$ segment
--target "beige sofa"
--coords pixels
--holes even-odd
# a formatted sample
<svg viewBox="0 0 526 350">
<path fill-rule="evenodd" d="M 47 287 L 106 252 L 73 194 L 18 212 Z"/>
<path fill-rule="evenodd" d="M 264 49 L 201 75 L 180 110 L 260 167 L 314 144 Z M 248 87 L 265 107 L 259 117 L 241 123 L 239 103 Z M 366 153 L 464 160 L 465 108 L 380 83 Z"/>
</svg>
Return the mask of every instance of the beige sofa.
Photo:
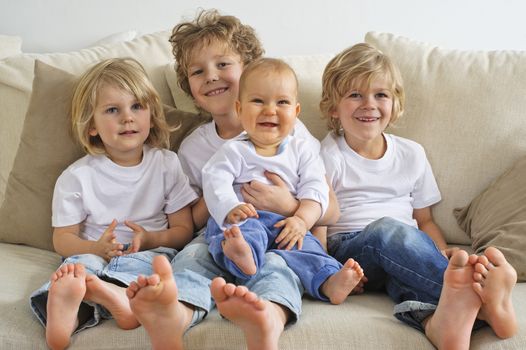
<svg viewBox="0 0 526 350">
<path fill-rule="evenodd" d="M 60 263 L 60 257 L 51 251 L 50 204 L 52 185 L 61 169 L 82 153 L 68 139 L 65 125 L 68 99 L 74 77 L 95 61 L 106 57 L 133 56 L 144 64 L 166 104 L 192 111 L 192 102 L 176 87 L 167 31 L 144 36 L 129 42 L 87 49 L 74 53 L 37 55 L 1 53 L 7 57 L 0 60 L 0 230 L 1 283 L 0 292 L 0 349 L 46 349 L 44 330 L 30 311 L 28 300 L 30 293 L 42 284 Z M 477 232 L 469 231 L 481 214 L 475 211 L 463 227 L 471 236 L 460 229 L 453 214 L 453 209 L 466 206 L 496 178 L 526 154 L 526 98 L 526 52 L 468 52 L 444 50 L 388 34 L 369 33 L 365 39 L 393 57 L 401 68 L 407 91 L 407 110 L 397 128 L 390 131 L 424 144 L 444 198 L 434 211 L 436 220 L 444 231 L 448 242 L 469 249 L 481 249 L 480 239 L 471 247 Z M 351 297 L 340 307 L 304 298 L 302 317 L 298 323 L 287 328 L 280 340 L 280 349 L 433 349 L 422 334 L 398 321 L 392 316 L 393 304 L 385 294 L 376 293 Z M 284 57 L 296 70 L 300 80 L 301 117 L 314 135 L 321 139 L 327 131 L 317 109 L 322 70 L 332 55 Z M 73 336 L 71 349 L 141 349 L 150 347 L 148 336 L 142 327 L 131 331 L 120 330 L 112 320 Z M 244 349 L 244 338 L 240 330 L 213 311 L 202 323 L 186 332 L 185 343 L 186 349 Z M 519 333 L 510 340 L 499 340 L 489 328 L 474 332 L 472 339 L 472 349 L 526 349 L 526 284 L 518 283 L 514 291 L 513 299 L 519 320 Z M 513 257 L 521 280 L 525 280 L 522 260 L 526 238 L 492 240 Z M 177 113 L 171 117 L 182 120 L 187 130 L 194 126 L 190 115 Z M 38 64 L 34 73 L 35 59 L 48 64 Z"/>
</svg>

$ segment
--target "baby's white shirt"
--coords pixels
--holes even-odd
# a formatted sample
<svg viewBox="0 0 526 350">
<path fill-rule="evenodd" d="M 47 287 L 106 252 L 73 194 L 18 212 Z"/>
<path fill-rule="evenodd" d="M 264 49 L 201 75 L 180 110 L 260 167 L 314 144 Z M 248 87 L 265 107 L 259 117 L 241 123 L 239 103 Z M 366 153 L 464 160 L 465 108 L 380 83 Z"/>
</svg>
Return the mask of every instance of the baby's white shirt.
<svg viewBox="0 0 526 350">
<path fill-rule="evenodd" d="M 325 177 L 325 169 L 319 153 L 307 145 L 309 141 L 289 135 L 282 143 L 278 154 L 269 157 L 258 155 L 251 141 L 246 136 L 242 139 L 232 140 L 225 143 L 210 159 L 204 167 L 202 172 L 204 197 L 209 211 L 219 226 L 225 227 L 224 221 L 228 213 L 235 207 L 244 202 L 241 193 L 242 185 L 253 180 L 257 180 L 264 183 L 271 184 L 264 174 L 264 170 L 276 173 L 285 183 L 290 192 L 298 199 L 309 199 L 321 204 L 322 216 L 328 208 L 329 190 Z"/>
<path fill-rule="evenodd" d="M 341 214 L 337 223 L 328 227 L 328 236 L 342 232 L 362 231 L 369 223 L 383 217 L 390 217 L 417 228 L 416 222 L 413 218 L 413 210 L 430 206 L 440 201 L 441 196 L 429 162 L 422 146 L 415 142 L 404 138 L 389 134 L 384 134 L 387 145 L 387 149 L 383 157 L 377 160 L 366 159 L 350 148 L 346 142 L 344 136 L 338 136 L 331 132 L 324 139 L 321 144 L 321 154 L 325 164 L 328 178 L 332 185 L 339 203 Z"/>
<path fill-rule="evenodd" d="M 202 169 L 207 162 L 217 151 L 221 146 L 229 140 L 222 139 L 217 133 L 215 122 L 212 121 L 199 127 L 183 140 L 178 152 L 179 157 L 183 170 L 187 175 L 193 189 L 201 196 L 203 184 L 202 177 Z M 293 133 L 294 136 L 307 140 L 307 147 L 313 149 L 319 153 L 320 148 L 320 144 L 318 140 L 312 136 L 301 120 L 297 119 Z M 247 134 L 243 132 L 231 140 L 241 139 Z"/>
</svg>

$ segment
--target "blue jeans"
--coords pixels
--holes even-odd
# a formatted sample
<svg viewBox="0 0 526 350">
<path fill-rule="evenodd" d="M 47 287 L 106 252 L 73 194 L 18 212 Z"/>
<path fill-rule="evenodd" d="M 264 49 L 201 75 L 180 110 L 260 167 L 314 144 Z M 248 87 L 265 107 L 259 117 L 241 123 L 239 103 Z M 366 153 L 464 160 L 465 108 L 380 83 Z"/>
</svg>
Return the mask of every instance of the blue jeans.
<svg viewBox="0 0 526 350">
<path fill-rule="evenodd" d="M 88 254 L 76 255 L 66 258 L 61 265 L 81 263 L 84 266 L 87 274 L 93 274 L 106 281 L 111 282 L 124 287 L 135 281 L 140 274 L 145 275 L 151 275 L 153 272 L 151 263 L 154 257 L 158 255 L 165 255 L 170 261 L 177 253 L 176 249 L 160 247 L 155 249 L 140 252 L 113 258 L 107 263 L 102 257 L 92 254 Z M 101 319 L 112 319 L 111 314 L 101 305 L 90 302 L 83 301 L 80 306 L 78 315 L 79 319 L 79 325 L 75 333 L 94 326 L 100 323 Z M 30 307 L 41 323 L 45 328 L 47 317 L 47 313 L 46 309 L 48 293 L 51 284 L 49 281 L 30 295 Z"/>
<path fill-rule="evenodd" d="M 274 227 L 275 223 L 285 218 L 280 215 L 266 211 L 258 211 L 259 218 L 249 218 L 240 226 L 243 236 L 251 248 L 258 273 L 254 276 L 246 275 L 228 258 L 223 254 L 222 243 L 225 235 L 213 218 L 209 219 L 205 236 L 210 245 L 209 249 L 216 263 L 238 278 L 248 280 L 257 276 L 266 263 L 266 255 L 267 251 L 280 255 L 299 278 L 308 294 L 320 300 L 328 301 L 327 297 L 320 293 L 320 287 L 329 277 L 337 272 L 342 268 L 342 264 L 325 252 L 318 239 L 308 232 L 304 238 L 303 247 L 300 251 L 295 247 L 291 250 L 277 249 L 276 239 L 282 228 Z"/>
<path fill-rule="evenodd" d="M 292 313 L 288 324 L 296 322 L 301 314 L 301 308 L 303 288 L 299 279 L 280 256 L 270 252 L 265 255 L 266 263 L 256 276 L 248 280 L 242 279 L 237 279 L 231 274 L 218 266 L 210 255 L 208 246 L 203 235 L 197 237 L 175 256 L 171 263 L 179 293 L 178 299 L 195 307 L 194 315 L 191 326 L 199 323 L 214 306 L 214 302 L 211 296 L 210 289 L 211 280 L 216 277 L 223 277 L 228 283 L 243 284 L 261 298 L 286 307 Z"/>
<path fill-rule="evenodd" d="M 396 318 L 423 332 L 422 321 L 433 313 L 436 308 L 442 288 L 444 272 L 448 264 L 448 260 L 444 257 L 428 235 L 414 227 L 410 226 L 388 217 L 384 217 L 370 224 L 362 231 L 336 234 L 328 238 L 328 252 L 341 262 L 345 262 L 348 258 L 352 258 L 360 264 L 368 281 L 365 286 L 365 290 L 378 290 L 384 288 L 396 304 L 394 312 Z"/>
</svg>

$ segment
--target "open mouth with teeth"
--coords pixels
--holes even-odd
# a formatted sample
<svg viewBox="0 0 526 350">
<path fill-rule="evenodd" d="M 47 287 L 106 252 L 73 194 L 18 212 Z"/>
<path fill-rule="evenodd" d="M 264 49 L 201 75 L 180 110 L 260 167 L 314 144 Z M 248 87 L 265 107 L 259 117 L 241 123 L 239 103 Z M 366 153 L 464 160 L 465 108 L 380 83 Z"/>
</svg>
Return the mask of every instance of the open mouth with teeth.
<svg viewBox="0 0 526 350">
<path fill-rule="evenodd" d="M 372 122 L 376 121 L 380 119 L 379 117 L 359 117 L 355 119 L 359 120 L 361 122 Z"/>
<path fill-rule="evenodd" d="M 227 91 L 229 89 L 226 87 L 221 88 L 215 89 L 206 93 L 205 92 L 205 96 L 211 97 L 209 96 L 215 96 L 223 93 Z"/>
</svg>

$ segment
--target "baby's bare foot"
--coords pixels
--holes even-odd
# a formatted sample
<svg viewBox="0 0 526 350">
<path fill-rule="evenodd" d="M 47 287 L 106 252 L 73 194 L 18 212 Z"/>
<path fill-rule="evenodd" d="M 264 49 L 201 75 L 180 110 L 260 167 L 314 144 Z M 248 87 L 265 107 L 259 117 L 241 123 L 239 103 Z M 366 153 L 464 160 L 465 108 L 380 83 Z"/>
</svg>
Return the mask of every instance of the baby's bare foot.
<svg viewBox="0 0 526 350">
<path fill-rule="evenodd" d="M 118 326 L 123 329 L 131 329 L 136 328 L 140 325 L 130 308 L 129 302 L 126 296 L 126 292 L 125 288 L 116 285 L 99 279 L 96 275 L 91 274 L 86 277 L 86 292 L 83 300 L 94 302 L 103 306 L 111 313 Z"/>
<path fill-rule="evenodd" d="M 479 318 L 485 320 L 492 328 L 498 337 L 503 338 L 508 338 L 514 335 L 517 331 L 517 322 L 511 296 L 513 288 L 517 280 L 517 274 L 515 270 L 506 260 L 503 254 L 497 248 L 490 247 L 485 250 L 484 255 L 480 256 L 475 267 L 476 272 L 473 277 L 474 281 L 473 287 L 475 291 L 480 297 L 482 304 L 479 314 Z"/>
<path fill-rule="evenodd" d="M 86 289 L 85 280 L 86 276 L 84 266 L 80 264 L 68 264 L 60 267 L 51 277 L 51 285 L 48 292 L 47 309 L 46 338 L 48 346 L 52 349 L 64 349 L 69 345 L 71 336 L 78 326 L 78 321 L 77 317 L 79 308 L 84 296 Z"/>
<path fill-rule="evenodd" d="M 444 282 L 438 305 L 433 315 L 428 318 L 424 325 L 426 335 L 433 344 L 439 349 L 448 349 L 469 350 L 471 333 L 474 322 L 481 306 L 481 302 L 478 296 L 474 291 L 472 287 L 473 281 L 474 265 L 477 261 L 478 257 L 474 255 L 469 256 L 465 251 L 459 250 L 452 255 L 444 275 Z"/>
<path fill-rule="evenodd" d="M 347 297 L 359 284 L 364 276 L 363 270 L 357 262 L 352 259 L 348 259 L 341 269 L 336 273 L 329 277 L 322 285 L 322 293 L 329 299 L 332 304 L 341 304 Z"/>
<path fill-rule="evenodd" d="M 247 342 L 247 346 L 249 350 L 277 350 L 279 338 L 283 331 L 286 320 L 286 316 L 279 306 L 268 301 L 259 299 L 255 293 L 251 292 L 244 286 L 236 286 L 232 284 L 226 284 L 224 279 L 218 277 L 213 280 L 211 286 L 211 292 L 220 313 L 225 317 L 240 327 L 243 331 Z"/>
<path fill-rule="evenodd" d="M 150 337 L 153 349 L 157 350 L 164 349 L 183 349 L 183 336 L 185 331 L 189 326 L 192 318 L 193 310 L 188 307 L 184 304 L 178 301 L 178 293 L 176 284 L 172 274 L 171 266 L 167 259 L 163 256 L 156 256 L 153 260 L 153 268 L 154 274 L 148 277 L 140 276 L 136 282 L 132 282 L 126 291 L 132 309 L 139 322 L 144 326 Z"/>
<path fill-rule="evenodd" d="M 225 239 L 222 245 L 225 256 L 229 258 L 241 271 L 247 275 L 252 275 L 256 274 L 257 270 L 253 255 L 252 250 L 244 238 L 243 235 L 238 226 L 233 226 L 224 231 L 224 235 Z"/>
</svg>

